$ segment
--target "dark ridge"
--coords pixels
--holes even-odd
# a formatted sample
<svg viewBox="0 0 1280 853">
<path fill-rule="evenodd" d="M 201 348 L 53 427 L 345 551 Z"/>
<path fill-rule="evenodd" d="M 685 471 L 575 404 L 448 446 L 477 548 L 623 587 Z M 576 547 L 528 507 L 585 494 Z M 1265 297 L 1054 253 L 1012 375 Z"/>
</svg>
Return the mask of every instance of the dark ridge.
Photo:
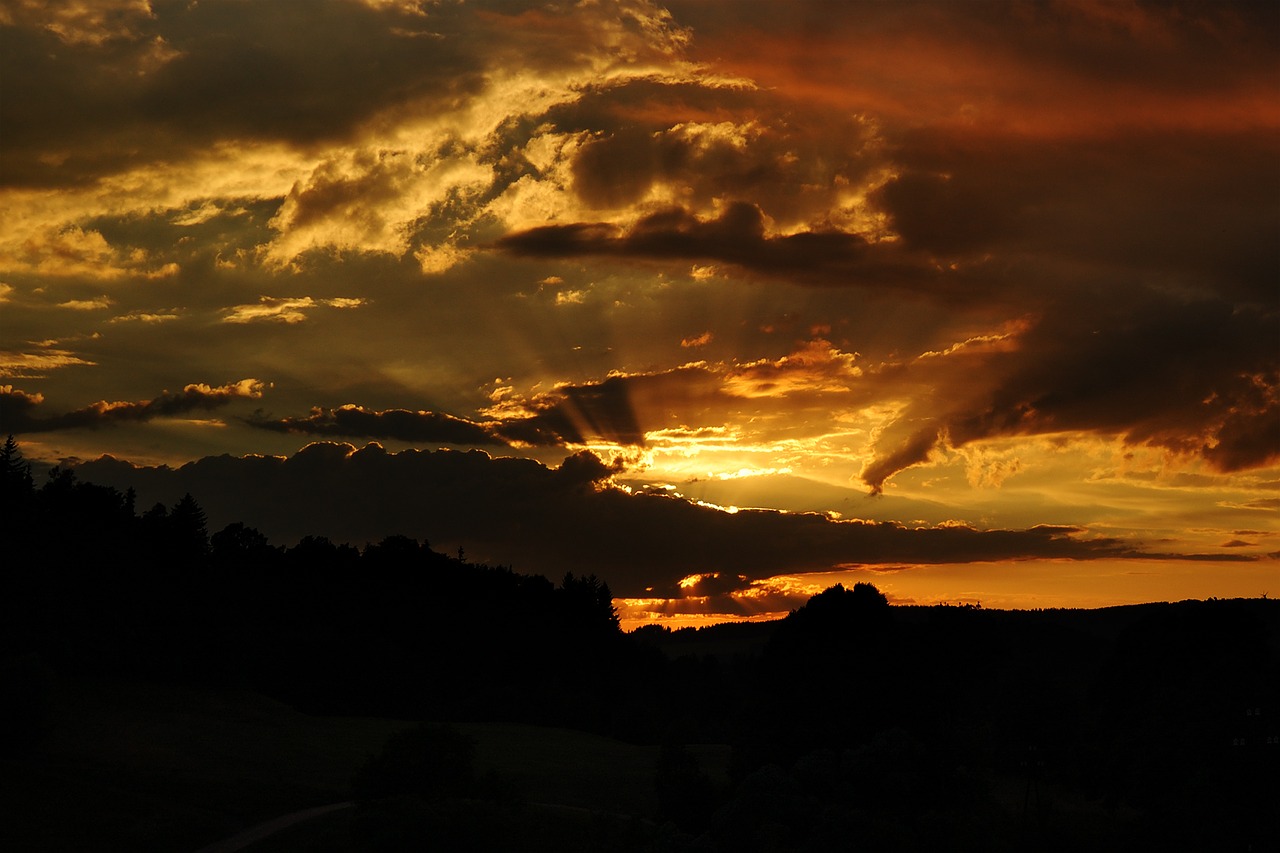
<svg viewBox="0 0 1280 853">
<path fill-rule="evenodd" d="M 211 534 L 196 496 L 139 511 L 132 493 L 77 481 L 70 471 L 55 468 L 38 488 L 12 438 L 0 452 L 0 682 L 5 686 L 0 756 L 11 779 L 43 779 L 49 745 L 64 737 L 58 684 L 124 681 L 263 694 L 311 715 L 529 724 L 591 732 L 657 748 L 651 808 L 612 822 L 594 847 L 570 832 L 568 848 L 651 850 L 1280 850 L 1280 602 L 1266 599 L 1190 601 L 1088 610 L 1001 611 L 972 607 L 893 607 L 872 584 L 829 588 L 780 621 L 621 632 L 608 585 L 595 576 L 549 579 L 436 552 L 426 543 L 395 535 L 359 549 L 310 535 L 291 548 L 274 547 L 259 531 L 235 522 Z M 360 772 L 351 849 L 415 849 L 424 837 L 489 826 L 494 850 L 526 836 L 520 803 L 537 798 L 474 772 L 469 741 L 449 730 L 427 729 L 393 741 Z M 709 777 L 697 759 L 698 744 L 719 744 L 731 753 L 726 779 Z M 132 837 L 105 841 L 101 849 L 150 849 Z"/>
</svg>

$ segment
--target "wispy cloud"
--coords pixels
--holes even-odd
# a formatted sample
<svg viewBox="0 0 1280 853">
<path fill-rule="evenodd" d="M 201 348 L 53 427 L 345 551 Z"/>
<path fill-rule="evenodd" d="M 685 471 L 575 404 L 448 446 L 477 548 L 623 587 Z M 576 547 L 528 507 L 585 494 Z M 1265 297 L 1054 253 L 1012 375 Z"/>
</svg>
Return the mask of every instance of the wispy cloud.
<svg viewBox="0 0 1280 853">
<path fill-rule="evenodd" d="M 93 299 L 81 300 L 69 300 L 58 304 L 58 308 L 80 311 L 91 311 L 102 310 L 110 307 L 114 304 L 110 297 L 104 296 Z"/>
<path fill-rule="evenodd" d="M 359 307 L 365 303 L 364 298 L 343 298 L 317 299 L 310 297 L 277 297 L 261 296 L 258 303 L 233 306 L 224 311 L 223 322 L 234 323 L 269 322 L 278 322 L 290 324 L 304 322 L 312 309 L 323 307 L 346 309 Z"/>
<path fill-rule="evenodd" d="M 37 352 L 0 351 L 0 377 L 21 378 L 39 378 L 48 371 L 71 366 L 93 366 L 94 362 L 84 359 L 70 351 L 50 348 Z"/>
<path fill-rule="evenodd" d="M 224 406 L 236 399 L 258 400 L 265 390 L 266 384 L 256 379 L 244 379 L 237 382 L 219 386 L 211 386 L 201 383 L 189 384 L 179 392 L 164 392 L 151 400 L 135 401 L 99 401 L 81 409 L 44 416 L 35 411 L 45 401 L 41 394 L 28 394 L 10 386 L 0 386 L 0 430 L 15 433 L 36 433 L 72 429 L 91 428 L 125 422 L 142 422 L 161 417 L 172 417 L 196 411 L 210 411 Z"/>
<path fill-rule="evenodd" d="M 424 411 L 392 410 L 378 411 L 351 404 L 332 409 L 314 408 L 307 417 L 272 419 L 262 415 L 249 419 L 248 423 L 257 428 L 298 434 L 358 438 L 395 439 L 404 441 L 468 445 L 506 445 L 504 441 L 493 433 L 491 425 L 478 423 L 443 413 Z"/>
</svg>

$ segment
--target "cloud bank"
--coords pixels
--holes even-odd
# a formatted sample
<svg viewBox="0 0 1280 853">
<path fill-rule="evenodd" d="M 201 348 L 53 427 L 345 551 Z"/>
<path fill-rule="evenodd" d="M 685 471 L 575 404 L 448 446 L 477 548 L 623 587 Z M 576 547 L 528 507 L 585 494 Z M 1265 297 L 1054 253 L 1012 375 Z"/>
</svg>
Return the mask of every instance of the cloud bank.
<svg viewBox="0 0 1280 853">
<path fill-rule="evenodd" d="M 961 525 L 909 527 L 897 523 L 836 520 L 822 514 L 747 510 L 731 513 L 663 495 L 627 492 L 609 482 L 616 470 L 584 450 L 552 469 L 532 460 L 492 457 L 480 451 L 406 451 L 391 454 L 378 445 L 316 443 L 289 457 L 210 457 L 177 468 L 136 466 L 108 457 L 76 466 L 78 477 L 122 488 L 132 484 L 142 502 L 174 500 L 188 491 L 197 496 L 215 527 L 239 519 L 284 544 L 315 533 L 362 545 L 396 533 L 427 540 L 440 550 L 464 547 L 470 556 L 556 577 L 567 571 L 595 573 L 607 579 L 617 596 L 681 596 L 680 580 L 696 575 L 718 575 L 721 592 L 780 574 L 823 571 L 862 565 L 893 565 L 1029 558 L 1086 559 L 1144 556 L 1144 550 L 1113 538 L 1088 536 L 1083 530 L 1058 526 L 1016 530 L 983 530 Z"/>
<path fill-rule="evenodd" d="M 255 379 L 244 379 L 237 382 L 215 387 L 204 384 L 189 384 L 180 392 L 164 392 L 151 400 L 110 402 L 103 400 L 81 409 L 44 416 L 36 412 L 44 401 L 43 395 L 26 393 L 9 385 L 0 386 L 0 431 L 14 434 L 37 433 L 84 428 L 90 429 L 127 422 L 148 421 L 157 418 L 174 417 L 195 412 L 216 410 L 238 399 L 256 400 L 262 396 L 265 384 Z"/>
</svg>

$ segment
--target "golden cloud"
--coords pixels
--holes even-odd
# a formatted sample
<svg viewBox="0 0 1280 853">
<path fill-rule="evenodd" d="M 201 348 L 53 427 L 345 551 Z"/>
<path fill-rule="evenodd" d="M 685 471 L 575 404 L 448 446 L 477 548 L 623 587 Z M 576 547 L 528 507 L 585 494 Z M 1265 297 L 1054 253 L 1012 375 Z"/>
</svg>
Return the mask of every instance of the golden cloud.
<svg viewBox="0 0 1280 853">
<path fill-rule="evenodd" d="M 57 307 L 71 310 L 84 311 L 102 310 L 111 307 L 113 303 L 111 299 L 105 295 L 98 298 L 86 300 L 71 300 L 59 303 Z"/>
<path fill-rule="evenodd" d="M 290 324 L 304 322 L 308 317 L 308 311 L 318 307 L 329 307 L 341 309 L 351 309 L 365 305 L 365 300 L 361 298 L 343 298 L 317 299 L 310 297 L 289 298 L 262 296 L 257 304 L 247 304 L 235 306 L 224 310 L 223 322 L 233 323 L 268 322 L 279 322 Z"/>
<path fill-rule="evenodd" d="M 37 353 L 0 351 L 0 376 L 16 378 L 39 378 L 44 372 L 70 366 L 92 366 L 96 363 L 81 358 L 70 351 L 54 349 L 50 349 Z"/>
</svg>

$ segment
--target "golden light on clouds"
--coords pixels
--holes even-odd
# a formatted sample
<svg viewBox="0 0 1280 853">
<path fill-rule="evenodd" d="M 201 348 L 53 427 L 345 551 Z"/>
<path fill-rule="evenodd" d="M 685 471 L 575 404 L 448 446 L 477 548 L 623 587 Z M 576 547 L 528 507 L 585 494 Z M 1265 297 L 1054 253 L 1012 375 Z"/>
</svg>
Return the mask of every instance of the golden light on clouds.
<svg viewBox="0 0 1280 853">
<path fill-rule="evenodd" d="M 50 348 L 39 352 L 12 352 L 0 351 L 0 376 L 31 378 L 39 378 L 39 374 L 47 371 L 70 366 L 93 366 L 93 362 L 81 358 L 69 351 Z"/>
<path fill-rule="evenodd" d="M 519 566 L 518 530 L 533 563 L 555 518 L 527 519 L 542 505 L 580 513 L 587 494 L 609 503 L 608 524 L 646 542 L 683 512 L 680 547 L 639 559 L 567 535 L 556 545 L 571 568 L 618 576 L 634 619 L 757 618 L 786 611 L 818 584 L 874 570 L 900 601 L 978 595 L 1023 605 L 1242 589 L 1280 554 L 1280 372 L 1274 247 L 1280 242 L 1280 19 L 1264 4 L 663 3 L 633 0 L 537 6 L 326 0 L 306 14 L 289 4 L 152 4 L 138 0 L 19 1 L 0 5 L 5 46 L 0 176 L 0 424 L 48 463 L 69 456 L 194 464 L 206 457 L 305 459 L 322 468 L 397 458 L 414 465 L 441 446 L 475 454 L 451 460 L 498 494 L 541 483 L 520 508 L 489 512 L 485 531 L 423 531 Z M 803 556 L 756 547 L 777 569 L 741 568 L 700 548 L 733 551 L 745 523 L 804 531 Z M 308 450 L 310 441 L 381 442 L 387 457 Z M 283 498 L 257 524 L 302 536 L 277 518 Z M 972 542 L 1012 540 L 988 561 Z M 698 576 L 697 595 L 680 596 L 679 579 Z M 374 520 L 347 535 L 377 538 Z M 1155 574 L 1124 575 L 1129 559 Z"/>
<path fill-rule="evenodd" d="M 344 297 L 317 300 L 311 297 L 290 298 L 262 296 L 257 303 L 234 306 L 228 309 L 222 321 L 230 323 L 246 323 L 264 321 L 282 322 L 288 324 L 300 323 L 307 319 L 309 310 L 320 307 L 328 307 L 340 309 L 350 309 L 359 307 L 364 304 L 364 299 Z"/>
</svg>

